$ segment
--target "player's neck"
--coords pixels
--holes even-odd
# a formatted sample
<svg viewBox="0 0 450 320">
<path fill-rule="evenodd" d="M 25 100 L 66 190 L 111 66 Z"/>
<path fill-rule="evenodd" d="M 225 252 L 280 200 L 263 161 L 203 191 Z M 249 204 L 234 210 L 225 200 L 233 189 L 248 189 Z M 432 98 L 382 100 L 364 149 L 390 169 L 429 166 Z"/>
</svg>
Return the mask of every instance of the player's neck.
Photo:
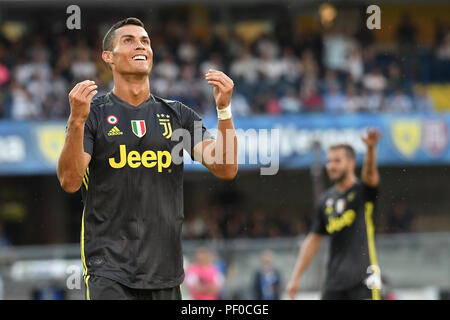
<svg viewBox="0 0 450 320">
<path fill-rule="evenodd" d="M 355 175 L 353 174 L 349 174 L 344 180 L 340 182 L 335 184 L 336 189 L 341 192 L 343 192 L 349 189 L 356 183 L 357 179 Z"/>
<path fill-rule="evenodd" d="M 129 76 L 120 75 L 116 74 L 114 77 L 114 87 L 112 91 L 117 97 L 131 105 L 135 106 L 139 105 L 148 99 L 150 95 L 150 85 L 149 81 L 148 76 L 143 77 Z"/>
</svg>

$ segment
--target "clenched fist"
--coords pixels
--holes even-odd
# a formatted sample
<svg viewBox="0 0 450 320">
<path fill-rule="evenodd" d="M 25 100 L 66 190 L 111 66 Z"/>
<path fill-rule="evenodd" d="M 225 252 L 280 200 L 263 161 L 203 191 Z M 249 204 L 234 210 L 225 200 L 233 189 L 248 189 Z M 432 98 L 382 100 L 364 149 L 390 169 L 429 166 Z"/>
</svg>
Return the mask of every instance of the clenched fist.
<svg viewBox="0 0 450 320">
<path fill-rule="evenodd" d="M 71 110 L 71 114 L 70 116 L 74 119 L 85 121 L 89 114 L 90 110 L 90 104 L 93 98 L 97 92 L 97 86 L 94 81 L 86 80 L 77 84 L 76 84 L 69 94 L 69 99 Z"/>
</svg>

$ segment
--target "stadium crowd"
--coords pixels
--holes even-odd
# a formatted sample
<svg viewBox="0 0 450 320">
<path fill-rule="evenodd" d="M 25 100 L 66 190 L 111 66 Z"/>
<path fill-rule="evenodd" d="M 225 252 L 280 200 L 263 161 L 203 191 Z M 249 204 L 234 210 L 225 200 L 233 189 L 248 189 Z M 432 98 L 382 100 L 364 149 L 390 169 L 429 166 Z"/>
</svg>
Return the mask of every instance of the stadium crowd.
<svg viewBox="0 0 450 320">
<path fill-rule="evenodd" d="M 154 53 L 154 65 L 151 77 L 152 92 L 160 96 L 180 100 L 203 115 L 214 114 L 212 89 L 204 80 L 203 75 L 211 68 L 219 69 L 230 75 L 235 82 L 235 89 L 232 102 L 234 115 L 246 116 L 252 114 L 280 114 L 304 112 L 346 113 L 357 112 L 388 112 L 433 111 L 433 103 L 426 91 L 417 87 L 416 83 L 450 82 L 450 31 L 436 25 L 436 39 L 434 45 L 427 49 L 416 41 L 417 28 L 405 16 L 397 31 L 397 49 L 389 52 L 380 50 L 372 33 L 363 27 L 357 32 L 332 30 L 316 33 L 299 30 L 286 20 L 276 22 L 272 32 L 261 33 L 254 41 L 248 42 L 237 32 L 217 27 L 209 41 L 202 41 L 194 37 L 183 24 L 169 22 L 162 26 L 149 29 Z M 76 33 L 63 33 L 56 36 L 50 31 L 21 33 L 12 40 L 10 36 L 0 32 L 0 117 L 17 120 L 67 118 L 69 111 L 67 95 L 75 83 L 87 79 L 95 80 L 100 88 L 98 95 L 111 89 L 111 74 L 100 58 L 102 33 L 93 28 L 89 38 L 83 37 Z"/>
</svg>

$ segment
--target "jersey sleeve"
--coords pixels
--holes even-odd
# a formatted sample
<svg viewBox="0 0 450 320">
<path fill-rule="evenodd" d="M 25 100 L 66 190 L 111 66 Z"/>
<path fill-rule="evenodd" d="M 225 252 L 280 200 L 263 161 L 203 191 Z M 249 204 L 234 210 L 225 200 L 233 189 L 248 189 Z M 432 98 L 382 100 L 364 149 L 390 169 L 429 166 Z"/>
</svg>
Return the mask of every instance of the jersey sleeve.
<svg viewBox="0 0 450 320">
<path fill-rule="evenodd" d="M 206 128 L 201 117 L 193 110 L 185 105 L 181 104 L 181 108 L 180 112 L 182 125 L 183 129 L 185 129 L 189 132 L 190 144 L 185 141 L 185 149 L 188 151 L 192 159 L 192 150 L 196 144 L 204 140 L 213 139 L 212 135 Z"/>
<path fill-rule="evenodd" d="M 316 206 L 315 211 L 314 209 L 315 214 L 312 221 L 311 225 L 310 232 L 316 233 L 324 235 L 327 234 L 325 226 L 324 216 L 322 210 L 322 202 L 319 202 Z"/>
<path fill-rule="evenodd" d="M 84 151 L 92 156 L 94 148 L 94 146 L 96 131 L 97 127 L 93 111 L 91 109 L 91 111 L 85 123 L 84 132 L 84 137 L 83 141 Z"/>
</svg>

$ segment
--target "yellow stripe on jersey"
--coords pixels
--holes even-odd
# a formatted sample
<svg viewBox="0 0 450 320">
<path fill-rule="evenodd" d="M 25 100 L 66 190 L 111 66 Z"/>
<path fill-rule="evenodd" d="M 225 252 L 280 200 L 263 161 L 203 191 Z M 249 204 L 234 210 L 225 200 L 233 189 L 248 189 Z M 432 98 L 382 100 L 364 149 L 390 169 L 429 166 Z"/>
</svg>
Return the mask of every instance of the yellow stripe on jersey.
<svg viewBox="0 0 450 320">
<path fill-rule="evenodd" d="M 83 208 L 82 218 L 81 233 L 80 250 L 81 248 L 81 257 L 83 269 L 83 276 L 86 276 L 87 274 L 87 268 L 85 258 L 84 250 L 84 246 L 85 238 L 84 240 L 85 234 L 84 221 L 85 209 Z"/>
<path fill-rule="evenodd" d="M 369 256 L 370 262 L 372 266 L 376 266 L 378 268 L 373 268 L 373 272 L 379 272 L 379 268 L 376 253 L 374 234 L 375 234 L 375 230 L 372 217 L 373 213 L 373 208 L 374 206 L 372 202 L 366 202 L 365 207 L 365 218 L 367 234 L 368 244 Z M 380 288 L 372 288 L 372 300 L 380 300 Z"/>
<path fill-rule="evenodd" d="M 87 300 L 91 300 L 90 297 L 90 292 L 88 283 L 90 276 L 91 275 L 86 275 L 88 276 L 84 277 L 86 286 L 86 298 Z"/>
<path fill-rule="evenodd" d="M 86 181 L 86 177 L 83 177 L 83 183 L 85 186 L 86 190 L 88 190 L 88 185 Z"/>
</svg>

